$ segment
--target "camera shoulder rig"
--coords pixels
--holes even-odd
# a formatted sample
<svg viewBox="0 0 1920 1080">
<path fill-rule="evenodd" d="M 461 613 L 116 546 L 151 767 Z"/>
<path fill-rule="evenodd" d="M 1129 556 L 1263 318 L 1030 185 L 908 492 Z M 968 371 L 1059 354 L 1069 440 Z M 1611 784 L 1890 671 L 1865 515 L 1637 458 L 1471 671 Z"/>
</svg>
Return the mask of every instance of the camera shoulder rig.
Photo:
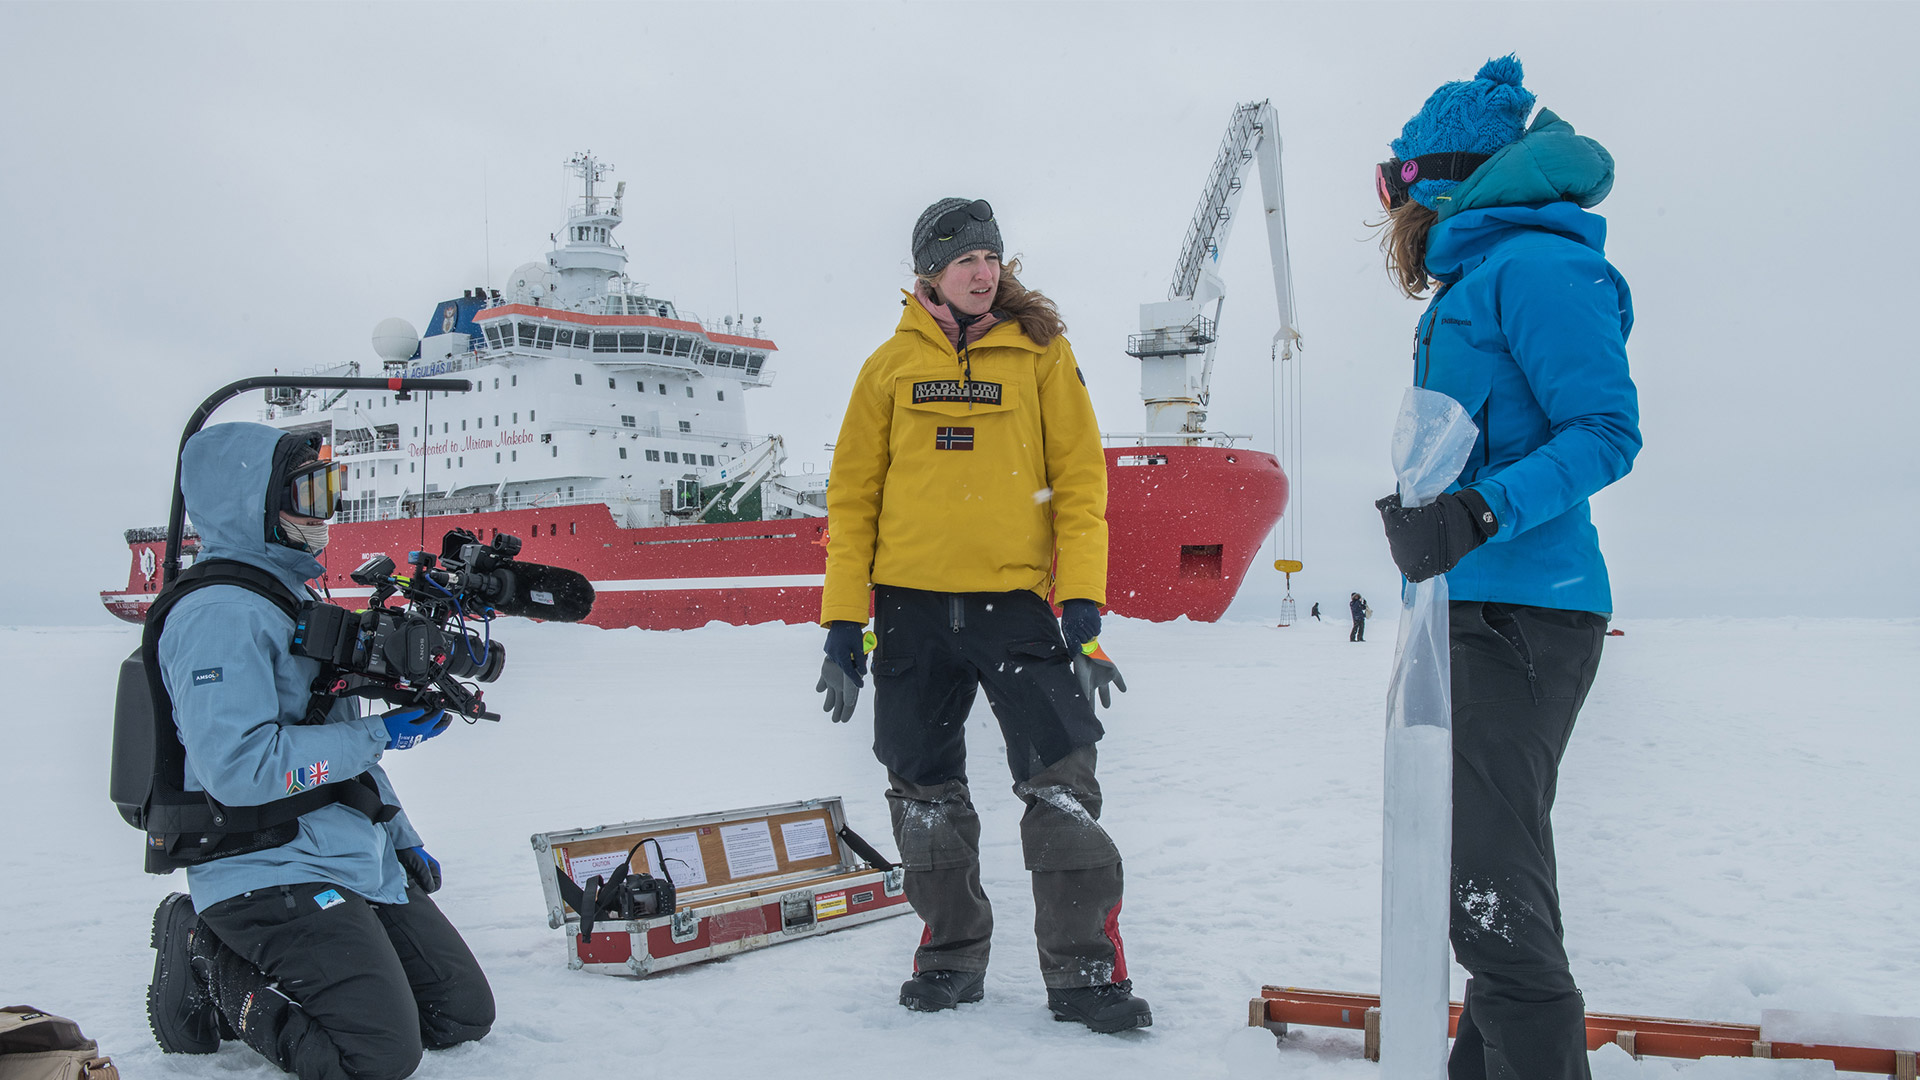
<svg viewBox="0 0 1920 1080">
<path fill-rule="evenodd" d="M 380 824 L 393 818 L 399 808 L 385 804 L 372 777 L 366 772 L 259 805 L 226 807 L 205 792 L 184 790 L 185 751 L 174 722 L 172 703 L 160 673 L 158 649 L 167 614 L 186 594 L 215 585 L 235 585 L 268 599 L 297 622 L 304 603 L 270 572 L 238 560 L 206 559 L 174 577 L 149 607 L 140 648 L 123 662 L 115 707 L 111 795 L 125 821 L 147 832 L 146 871 L 159 874 L 217 859 L 285 845 L 297 835 L 299 816 L 338 802 Z M 303 714 L 302 724 L 322 722 L 334 698 L 318 690 Z M 316 685 L 332 683 L 332 674 L 324 670 Z"/>
</svg>

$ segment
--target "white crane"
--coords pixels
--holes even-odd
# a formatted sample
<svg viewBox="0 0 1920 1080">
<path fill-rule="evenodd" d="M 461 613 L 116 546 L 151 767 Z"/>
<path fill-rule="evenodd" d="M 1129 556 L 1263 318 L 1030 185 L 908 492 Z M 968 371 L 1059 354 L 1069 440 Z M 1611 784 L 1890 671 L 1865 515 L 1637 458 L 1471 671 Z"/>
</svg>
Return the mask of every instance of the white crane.
<svg viewBox="0 0 1920 1080">
<path fill-rule="evenodd" d="M 1165 301 L 1140 305 L 1140 333 L 1129 337 L 1127 353 L 1141 360 L 1141 392 L 1145 407 L 1146 430 L 1142 442 L 1149 445 L 1189 445 L 1222 437 L 1207 433 L 1206 422 L 1217 327 L 1226 289 L 1215 269 L 1234 222 L 1247 172 L 1258 163 L 1280 325 L 1273 339 L 1277 359 L 1290 359 L 1300 335 L 1295 327 L 1284 209 L 1277 114 L 1268 100 L 1236 106 L 1190 227 Z"/>
</svg>

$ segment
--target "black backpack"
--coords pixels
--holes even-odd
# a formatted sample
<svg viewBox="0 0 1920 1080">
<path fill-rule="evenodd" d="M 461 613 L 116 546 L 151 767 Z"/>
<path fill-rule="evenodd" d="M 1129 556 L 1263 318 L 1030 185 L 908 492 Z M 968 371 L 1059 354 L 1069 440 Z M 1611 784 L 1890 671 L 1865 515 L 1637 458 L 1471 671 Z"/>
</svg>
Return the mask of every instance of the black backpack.
<svg viewBox="0 0 1920 1080">
<path fill-rule="evenodd" d="M 399 808 L 384 804 L 373 778 L 366 772 L 255 806 L 225 806 L 206 793 L 184 789 L 185 752 L 174 721 L 172 704 L 159 670 L 158 647 L 167 614 L 186 594 L 215 585 L 238 586 L 270 600 L 297 623 L 304 604 L 273 574 L 242 561 L 216 558 L 200 561 L 170 581 L 153 602 L 146 617 L 141 646 L 122 663 L 115 706 L 110 795 L 124 820 L 147 833 L 145 869 L 161 875 L 182 867 L 284 845 L 298 834 L 298 817 L 337 801 L 378 822 L 390 821 Z M 322 723 L 335 698 L 326 689 L 332 674 L 324 670 L 302 723 Z"/>
</svg>

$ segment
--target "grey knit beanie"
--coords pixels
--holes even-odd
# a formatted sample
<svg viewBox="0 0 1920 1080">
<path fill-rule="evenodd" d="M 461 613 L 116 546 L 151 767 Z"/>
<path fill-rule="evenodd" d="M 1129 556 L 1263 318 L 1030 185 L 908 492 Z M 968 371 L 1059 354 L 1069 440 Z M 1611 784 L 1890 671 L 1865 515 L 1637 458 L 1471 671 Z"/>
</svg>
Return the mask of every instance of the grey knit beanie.
<svg viewBox="0 0 1920 1080">
<path fill-rule="evenodd" d="M 971 251 L 985 249 L 1004 257 L 1004 249 L 996 220 L 979 221 L 964 213 L 960 215 L 963 222 L 949 235 L 936 235 L 940 230 L 936 226 L 941 217 L 955 210 L 963 211 L 978 200 L 954 197 L 937 200 L 921 214 L 913 230 L 911 244 L 915 272 L 921 274 L 936 274 L 956 258 Z"/>
</svg>

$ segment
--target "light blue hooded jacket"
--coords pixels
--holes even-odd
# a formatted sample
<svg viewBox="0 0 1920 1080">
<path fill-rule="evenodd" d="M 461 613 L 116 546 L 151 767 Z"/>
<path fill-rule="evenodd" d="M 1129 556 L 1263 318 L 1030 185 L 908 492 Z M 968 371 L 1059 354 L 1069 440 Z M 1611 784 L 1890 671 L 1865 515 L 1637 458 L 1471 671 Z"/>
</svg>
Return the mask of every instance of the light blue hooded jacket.
<svg viewBox="0 0 1920 1080">
<path fill-rule="evenodd" d="M 1588 497 L 1627 474 L 1641 446 L 1636 389 L 1630 377 L 1625 345 L 1634 317 L 1627 283 L 1604 257 L 1605 220 L 1581 208 L 1600 202 L 1612 184 L 1612 157 L 1545 109 L 1527 133 L 1491 158 L 1439 202 L 1440 219 L 1429 232 L 1426 266 L 1441 284 L 1416 328 L 1415 384 L 1450 395 L 1466 409 L 1481 430 L 1468 462 L 1452 489 L 1470 485 L 1486 499 L 1501 528 L 1447 574 L 1450 598 L 1611 613 L 1613 608 L 1607 569 L 1589 513 Z"/>
<path fill-rule="evenodd" d="M 379 716 L 361 716 L 356 698 L 338 701 L 324 725 L 300 725 L 321 663 L 289 653 L 294 624 L 274 602 L 240 587 L 219 585 L 192 592 L 169 612 L 159 645 L 160 665 L 186 755 L 185 788 L 206 791 L 224 805 L 259 805 L 287 795 L 290 779 L 306 785 L 320 772 L 333 783 L 370 771 L 386 804 L 399 805 L 379 761 L 389 736 Z M 331 804 L 300 817 L 297 837 L 283 846 L 188 867 L 188 885 L 197 910 L 247 891 L 284 884 L 327 882 L 379 903 L 405 904 L 406 877 L 393 852 L 422 843 L 402 812 L 383 826 L 345 805 Z M 311 555 L 266 540 L 269 473 L 280 430 L 253 423 L 228 423 L 207 428 L 190 438 L 184 449 L 181 472 L 187 510 L 202 539 L 198 557 L 240 560 L 273 573 L 298 596 L 308 596 L 304 583 L 324 570 Z"/>
</svg>

